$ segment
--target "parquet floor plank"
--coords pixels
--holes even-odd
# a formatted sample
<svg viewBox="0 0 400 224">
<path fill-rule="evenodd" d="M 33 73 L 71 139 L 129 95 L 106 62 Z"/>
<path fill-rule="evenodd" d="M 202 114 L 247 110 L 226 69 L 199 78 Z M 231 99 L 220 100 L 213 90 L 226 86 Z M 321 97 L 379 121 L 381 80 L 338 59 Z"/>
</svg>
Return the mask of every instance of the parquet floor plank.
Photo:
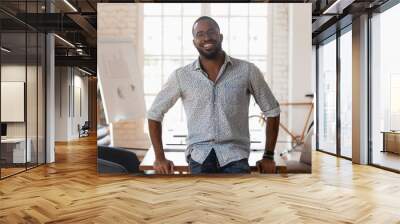
<svg viewBox="0 0 400 224">
<path fill-rule="evenodd" d="M 65 144 L 56 144 L 56 163 L 42 166 L 0 181 L 0 223 L 165 223 L 375 223 L 400 223 L 400 175 L 368 166 L 356 165 L 348 161 L 318 152 L 313 153 L 313 174 L 279 175 L 263 175 L 216 177 L 203 176 L 199 177 L 151 177 L 120 175 L 98 175 L 96 168 L 96 140 L 94 136 Z"/>
</svg>

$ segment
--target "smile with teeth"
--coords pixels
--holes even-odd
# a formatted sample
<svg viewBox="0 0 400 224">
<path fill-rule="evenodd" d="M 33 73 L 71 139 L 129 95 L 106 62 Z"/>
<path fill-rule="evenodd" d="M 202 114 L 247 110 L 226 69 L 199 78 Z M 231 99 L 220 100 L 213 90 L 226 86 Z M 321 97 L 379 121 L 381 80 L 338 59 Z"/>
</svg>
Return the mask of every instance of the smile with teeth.
<svg viewBox="0 0 400 224">
<path fill-rule="evenodd" d="M 212 43 L 209 44 L 205 44 L 203 45 L 205 49 L 210 49 L 214 47 L 214 44 L 210 44 Z"/>
</svg>

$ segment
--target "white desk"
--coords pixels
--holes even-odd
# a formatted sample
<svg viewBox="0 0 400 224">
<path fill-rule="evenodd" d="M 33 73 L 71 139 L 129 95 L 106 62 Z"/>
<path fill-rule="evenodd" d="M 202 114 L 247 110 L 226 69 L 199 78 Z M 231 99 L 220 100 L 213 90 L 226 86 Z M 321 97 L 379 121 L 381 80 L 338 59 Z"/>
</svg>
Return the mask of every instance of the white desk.
<svg viewBox="0 0 400 224">
<path fill-rule="evenodd" d="M 174 163 L 174 169 L 180 173 L 189 171 L 188 164 L 186 161 L 184 150 L 183 152 L 179 149 L 176 151 L 169 151 L 165 150 L 165 157 L 170 160 Z M 154 149 L 151 147 L 146 154 L 144 158 L 140 164 L 139 169 L 143 171 L 150 170 L 154 170 L 153 165 L 155 160 L 155 156 Z M 249 164 L 252 171 L 257 171 L 256 164 L 257 161 L 261 160 L 264 152 L 262 151 L 250 151 Z M 286 163 L 283 158 L 276 154 L 274 160 L 276 164 L 276 169 L 277 173 L 286 173 Z"/>
<path fill-rule="evenodd" d="M 10 149 L 11 147 L 12 153 L 12 163 L 20 163 L 31 162 L 31 148 L 32 142 L 30 138 L 27 138 L 27 145 L 26 150 L 25 152 L 25 147 L 26 143 L 25 142 L 25 138 L 7 138 L 5 139 L 1 139 L 2 151 L 3 152 Z"/>
</svg>

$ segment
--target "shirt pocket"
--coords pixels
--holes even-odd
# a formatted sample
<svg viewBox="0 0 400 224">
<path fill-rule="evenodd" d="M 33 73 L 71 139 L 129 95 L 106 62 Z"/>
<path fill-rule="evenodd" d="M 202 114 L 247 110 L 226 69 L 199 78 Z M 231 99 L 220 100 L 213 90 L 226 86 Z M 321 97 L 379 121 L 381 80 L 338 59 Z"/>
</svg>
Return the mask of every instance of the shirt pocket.
<svg viewBox="0 0 400 224">
<path fill-rule="evenodd" d="M 237 114 L 238 110 L 242 110 L 245 105 L 246 100 L 247 89 L 245 86 L 241 85 L 234 85 L 230 84 L 230 85 L 227 84 L 222 87 L 222 92 L 223 98 L 222 96 L 223 101 L 222 105 L 224 111 L 232 115 Z"/>
<path fill-rule="evenodd" d="M 212 93 L 210 93 L 210 88 L 203 84 L 196 83 L 197 85 L 192 84 L 187 86 L 183 92 L 184 96 L 184 97 L 183 101 L 191 108 L 197 108 L 195 109 L 203 108 L 210 102 L 212 95 Z"/>
</svg>

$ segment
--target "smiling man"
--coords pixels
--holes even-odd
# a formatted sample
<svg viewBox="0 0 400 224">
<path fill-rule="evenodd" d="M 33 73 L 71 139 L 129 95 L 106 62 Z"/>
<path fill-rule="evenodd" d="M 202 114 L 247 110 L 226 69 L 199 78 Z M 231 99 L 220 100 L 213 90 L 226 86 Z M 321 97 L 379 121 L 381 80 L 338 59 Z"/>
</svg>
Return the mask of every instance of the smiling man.
<svg viewBox="0 0 400 224">
<path fill-rule="evenodd" d="M 154 168 L 158 173 L 169 174 L 174 171 L 174 163 L 165 158 L 162 142 L 162 122 L 164 115 L 175 103 L 181 97 L 187 119 L 188 136 L 187 141 L 186 157 L 192 174 L 207 173 L 251 173 L 248 161 L 250 150 L 249 121 L 248 117 L 250 96 L 252 94 L 267 119 L 265 152 L 262 160 L 258 161 L 257 166 L 262 173 L 275 173 L 274 151 L 279 128 L 280 107 L 259 69 L 252 63 L 230 57 L 223 51 L 221 45 L 223 40 L 223 36 L 216 21 L 204 15 L 195 21 L 192 29 L 193 43 L 199 53 L 199 58 L 192 63 L 174 71 L 167 82 L 157 96 L 147 115 L 151 140 L 154 148 L 156 159 L 154 163 Z"/>
</svg>

